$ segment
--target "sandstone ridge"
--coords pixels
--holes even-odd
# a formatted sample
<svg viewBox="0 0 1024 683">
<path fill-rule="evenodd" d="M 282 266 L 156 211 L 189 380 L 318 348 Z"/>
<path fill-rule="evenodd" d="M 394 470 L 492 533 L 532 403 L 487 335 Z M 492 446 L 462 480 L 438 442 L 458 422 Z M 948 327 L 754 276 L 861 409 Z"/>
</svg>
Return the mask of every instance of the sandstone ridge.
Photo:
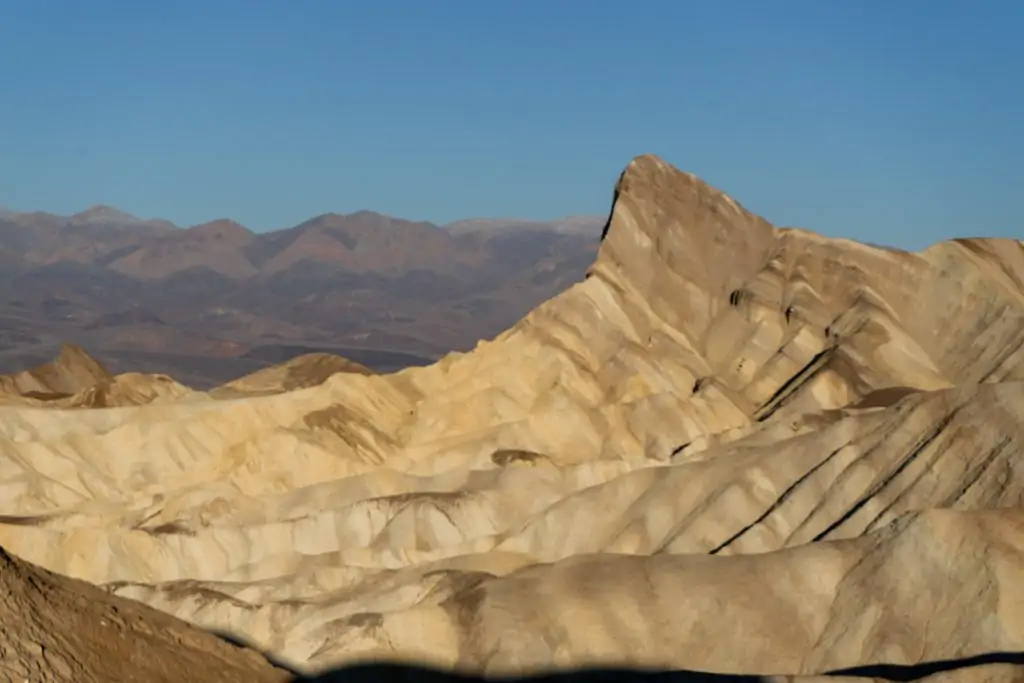
<svg viewBox="0 0 1024 683">
<path fill-rule="evenodd" d="M 488 675 L 593 666 L 673 668 L 736 674 L 812 675 L 874 664 L 909 665 L 1024 650 L 1024 538 L 1024 472 L 1017 466 L 1024 441 L 1024 245 L 1013 240 L 955 239 L 912 254 L 773 226 L 697 178 L 649 155 L 634 159 L 621 175 L 598 255 L 585 280 L 535 309 L 497 338 L 423 368 L 376 376 L 332 362 L 306 376 L 283 368 L 204 395 L 101 410 L 15 405 L 0 408 L 0 485 L 4 490 L 0 544 L 29 561 L 135 599 L 203 627 L 231 632 L 306 673 L 376 657 Z M 1015 668 L 983 668 L 945 677 L 1014 678 Z"/>
</svg>

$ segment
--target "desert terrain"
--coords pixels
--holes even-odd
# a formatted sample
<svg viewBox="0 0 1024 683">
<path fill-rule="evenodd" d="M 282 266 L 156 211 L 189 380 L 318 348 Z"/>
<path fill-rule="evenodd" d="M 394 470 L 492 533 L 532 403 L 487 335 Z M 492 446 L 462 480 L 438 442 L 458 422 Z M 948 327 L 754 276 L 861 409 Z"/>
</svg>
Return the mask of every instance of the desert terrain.
<svg viewBox="0 0 1024 683">
<path fill-rule="evenodd" d="M 1024 680 L 1024 300 L 1024 243 L 1006 239 L 964 238 L 908 253 L 771 225 L 719 190 L 653 155 L 630 161 L 614 186 L 612 207 L 596 250 L 576 278 L 494 337 L 426 364 L 390 372 L 322 349 L 200 385 L 168 372 L 110 364 L 76 336 L 49 362 L 11 367 L 0 386 L 0 678 L 37 681 L 292 680 L 398 680 L 396 670 L 345 668 L 368 663 L 426 667 L 463 676 L 553 675 L 593 669 L 592 680 L 622 680 L 620 672 L 698 671 L 695 679 L 1006 681 Z M 417 258 L 474 281 L 490 244 L 501 231 L 478 221 L 444 231 L 436 251 L 417 248 Z M 151 223 L 148 247 L 109 251 L 80 272 L 168 282 L 146 259 L 179 229 Z M 281 248 L 261 263 L 243 246 L 229 246 L 215 259 L 226 278 L 276 277 L 299 264 Z M 330 320 L 343 305 L 294 287 L 274 295 Z M 102 294 L 103 280 L 86 274 L 67 289 L 68 310 Z M 587 252 L 553 258 L 551 282 L 562 283 Z M 484 246 L 448 262 L 447 239 L 471 239 Z M 380 272 L 408 272 L 401 253 L 373 265 Z M 347 255 L 314 230 L 312 252 Z M 438 349 L 457 346 L 439 322 L 429 336 Z M 496 291 L 521 293 L 524 279 L 508 275 Z M 133 291 L 111 283 L 124 311 L 134 305 Z M 225 224 L 222 240 L 254 239 Z M 16 334 L 43 336 L 26 316 Z M 36 278 L 46 264 L 11 270 Z M 437 680 L 408 668 L 406 680 Z M 572 226 L 544 235 L 579 237 Z M 170 304 L 157 315 L 172 328 Z M 10 260 L 26 263 L 28 247 Z"/>
</svg>

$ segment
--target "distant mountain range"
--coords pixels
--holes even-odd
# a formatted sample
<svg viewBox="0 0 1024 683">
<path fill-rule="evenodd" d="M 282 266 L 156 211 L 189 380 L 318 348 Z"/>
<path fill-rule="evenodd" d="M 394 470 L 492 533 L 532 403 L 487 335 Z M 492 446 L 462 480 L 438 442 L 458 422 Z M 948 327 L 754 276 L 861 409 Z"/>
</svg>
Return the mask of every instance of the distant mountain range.
<svg viewBox="0 0 1024 683">
<path fill-rule="evenodd" d="M 511 219 L 469 219 L 443 226 L 399 219 L 368 211 L 320 215 L 288 229 L 257 234 L 229 218 L 183 228 L 166 221 L 142 219 L 108 206 L 95 206 L 69 217 L 39 212 L 0 211 L 0 373 L 48 360 L 63 341 L 79 343 L 115 370 L 132 369 L 167 373 L 198 386 L 223 381 L 309 350 L 330 350 L 383 371 L 431 361 L 449 350 L 470 349 L 479 339 L 494 336 L 535 306 L 583 277 L 594 257 L 605 217 L 580 216 L 551 221 Z"/>
</svg>

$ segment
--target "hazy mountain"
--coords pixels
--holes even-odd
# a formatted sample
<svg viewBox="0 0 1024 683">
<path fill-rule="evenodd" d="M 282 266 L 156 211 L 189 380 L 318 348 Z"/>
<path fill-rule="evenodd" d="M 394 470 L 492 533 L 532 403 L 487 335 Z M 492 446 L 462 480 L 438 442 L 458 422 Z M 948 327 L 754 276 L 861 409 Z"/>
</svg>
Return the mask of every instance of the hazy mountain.
<svg viewBox="0 0 1024 683">
<path fill-rule="evenodd" d="M 246 356 L 258 348 L 337 351 L 381 370 L 432 360 L 449 350 L 466 349 L 506 328 L 533 306 L 582 278 L 597 249 L 598 219 L 574 218 L 548 222 L 472 220 L 442 227 L 365 211 L 349 214 L 323 214 L 286 229 L 257 234 L 227 217 L 183 229 L 164 221 L 138 218 L 112 207 L 97 205 L 70 217 L 40 212 L 0 212 L 0 321 L 7 324 L 0 336 L 0 372 L 48 359 L 63 341 L 79 342 L 117 369 L 142 362 L 148 370 L 167 372 L 202 386 L 252 370 L 263 352 Z"/>
</svg>

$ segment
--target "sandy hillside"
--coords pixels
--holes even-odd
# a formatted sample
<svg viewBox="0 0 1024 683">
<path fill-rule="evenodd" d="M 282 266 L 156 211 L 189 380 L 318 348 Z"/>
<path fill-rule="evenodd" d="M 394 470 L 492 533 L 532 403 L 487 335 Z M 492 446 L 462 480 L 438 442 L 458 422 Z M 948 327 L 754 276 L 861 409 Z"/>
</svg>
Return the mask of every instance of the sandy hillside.
<svg viewBox="0 0 1024 683">
<path fill-rule="evenodd" d="M 1024 357 L 1024 244 L 1009 240 L 959 239 L 909 254 L 772 226 L 721 192 L 649 155 L 632 161 L 619 179 L 604 241 L 587 278 L 473 351 L 391 375 L 375 375 L 339 359 L 309 358 L 202 393 L 156 376 L 110 376 L 97 369 L 0 379 L 0 545 L 24 560 L 137 600 L 205 628 L 233 634 L 308 673 L 368 658 L 421 662 L 470 672 L 507 673 L 600 665 L 691 669 L 734 674 L 811 675 L 869 665 L 1008 660 L 1001 653 L 1024 652 Z M 1016 680 L 1017 667 L 995 664 L 936 675 L 935 680 Z"/>
</svg>

